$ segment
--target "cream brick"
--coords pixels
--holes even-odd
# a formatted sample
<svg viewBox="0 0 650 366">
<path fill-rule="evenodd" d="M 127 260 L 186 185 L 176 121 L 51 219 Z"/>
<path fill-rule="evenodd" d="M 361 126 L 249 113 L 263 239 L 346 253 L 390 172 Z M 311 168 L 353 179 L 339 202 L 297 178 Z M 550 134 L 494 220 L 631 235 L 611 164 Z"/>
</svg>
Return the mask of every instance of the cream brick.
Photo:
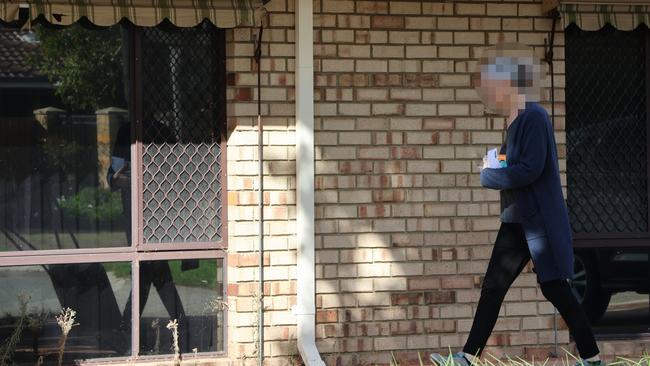
<svg viewBox="0 0 650 366">
<path fill-rule="evenodd" d="M 354 30 L 344 29 L 331 30 L 323 29 L 321 33 L 322 42 L 327 43 L 354 43 Z"/>
<path fill-rule="evenodd" d="M 340 104 L 338 107 L 340 115 L 352 115 L 365 116 L 370 115 L 370 104 L 358 103 L 348 103 L 344 104 Z"/>
<path fill-rule="evenodd" d="M 486 40 L 486 35 L 482 32 L 454 32 L 454 44 L 485 44 Z M 442 56 L 442 49 L 441 52 L 441 58 Z"/>
<path fill-rule="evenodd" d="M 373 101 L 380 100 L 378 101 L 389 100 L 388 95 L 389 91 L 384 88 L 356 88 L 356 96 L 357 100 L 362 101 Z"/>
<path fill-rule="evenodd" d="M 357 296 L 359 306 L 386 306 L 390 305 L 390 296 L 385 293 L 359 293 Z"/>
<path fill-rule="evenodd" d="M 440 347 L 439 339 L 439 335 L 434 334 L 418 335 L 407 335 L 407 349 L 429 349 L 436 348 Z"/>
<path fill-rule="evenodd" d="M 402 115 L 404 112 L 404 108 L 403 104 L 397 103 L 381 103 L 377 104 L 372 104 L 372 114 L 377 116 L 382 115 Z"/>
<path fill-rule="evenodd" d="M 460 173 L 471 172 L 471 166 L 470 161 L 461 161 L 455 160 L 457 161 L 442 161 L 441 173 Z"/>
<path fill-rule="evenodd" d="M 519 30 L 517 31 L 526 30 L 533 30 L 533 23 L 532 19 L 526 18 L 502 18 L 502 26 L 503 30 Z"/>
<path fill-rule="evenodd" d="M 423 129 L 438 130 L 450 130 L 454 129 L 454 125 L 455 123 L 454 118 L 444 118 L 446 117 L 437 118 L 425 118 L 423 121 Z"/>
<path fill-rule="evenodd" d="M 442 15 L 452 15 L 454 12 L 453 3 L 443 2 L 422 2 L 422 10 L 423 14 Z"/>
<path fill-rule="evenodd" d="M 417 73 L 421 72 L 421 65 L 419 60 L 389 60 L 389 73 Z"/>
<path fill-rule="evenodd" d="M 452 89 L 432 88 L 434 89 L 423 89 L 422 94 L 423 92 L 423 101 L 454 101 L 454 90 Z"/>
<path fill-rule="evenodd" d="M 516 16 L 518 8 L 516 3 L 505 4 L 489 3 L 487 5 L 487 16 Z"/>
<path fill-rule="evenodd" d="M 389 1 L 389 12 L 392 14 L 420 14 L 422 11 L 421 1 Z"/>
<path fill-rule="evenodd" d="M 422 58 L 429 59 L 437 57 L 437 46 L 414 46 L 410 45 L 406 47 L 406 58 Z"/>
<path fill-rule="evenodd" d="M 518 15 L 521 16 L 541 16 L 542 14 L 542 9 L 541 4 L 537 3 L 533 4 L 519 4 L 518 7 Z"/>
<path fill-rule="evenodd" d="M 407 161 L 407 171 L 410 173 L 436 173 L 440 172 L 440 165 L 438 161 Z"/>
<path fill-rule="evenodd" d="M 323 72 L 349 72 L 354 71 L 354 60 L 327 59 L 329 60 L 322 60 L 322 68 Z"/>
<path fill-rule="evenodd" d="M 356 159 L 356 149 L 353 147 L 334 146 L 332 147 L 321 147 L 322 155 L 323 159 L 332 159 L 336 160 L 341 159 Z"/>
<path fill-rule="evenodd" d="M 402 277 L 401 278 L 389 277 L 384 278 L 376 278 L 372 279 L 373 287 L 375 291 L 403 291 L 407 290 L 407 283 L 406 278 Z"/>
<path fill-rule="evenodd" d="M 394 88 L 390 90 L 390 98 L 393 100 L 422 100 L 422 94 L 421 89 L 405 88 L 404 89 L 398 88 Z"/>
<path fill-rule="evenodd" d="M 453 44 L 453 32 L 449 32 L 437 31 L 433 33 L 434 44 Z"/>
<path fill-rule="evenodd" d="M 436 104 L 412 104 L 410 103 L 406 105 L 405 115 L 410 116 L 432 116 L 436 115 Z"/>
<path fill-rule="evenodd" d="M 461 15 L 485 15 L 486 9 L 485 4 L 480 4 L 460 3 L 456 4 L 456 14 Z"/>
<path fill-rule="evenodd" d="M 454 148 L 456 153 L 456 157 L 462 159 L 482 159 L 486 151 L 485 147 L 477 146 L 457 146 Z"/>
<path fill-rule="evenodd" d="M 389 149 L 386 147 L 364 147 L 358 149 L 358 159 L 388 159 L 389 155 Z"/>
<path fill-rule="evenodd" d="M 363 277 L 377 277 L 390 276 L 391 270 L 391 264 L 387 262 L 383 263 L 367 263 L 357 264 L 358 276 Z"/>
<path fill-rule="evenodd" d="M 372 45 L 372 54 L 374 58 L 404 58 L 404 46 L 400 46 Z"/>
<path fill-rule="evenodd" d="M 524 315 L 536 315 L 537 311 L 535 305 L 538 303 L 534 302 L 520 302 L 516 303 L 505 303 L 506 314 L 507 316 Z"/>
<path fill-rule="evenodd" d="M 422 62 L 423 72 L 442 73 L 449 73 L 454 71 L 454 61 L 450 60 L 426 60 Z"/>
<path fill-rule="evenodd" d="M 471 80 L 470 75 L 447 74 L 439 75 L 439 85 L 442 87 L 469 87 L 471 84 Z"/>
<path fill-rule="evenodd" d="M 409 276 L 424 275 L 424 267 L 423 263 L 407 263 L 409 264 L 401 263 L 392 263 L 390 266 L 390 276 Z M 406 290 L 405 286 L 402 290 Z M 377 287 L 374 288 L 377 289 Z"/>
<path fill-rule="evenodd" d="M 456 100 L 459 101 L 479 101 L 479 99 L 478 95 L 474 89 L 458 89 L 454 92 L 456 92 Z"/>
<path fill-rule="evenodd" d="M 373 227 L 376 232 L 400 232 L 405 230 L 405 221 L 402 219 L 375 219 L 373 225 Z"/>
<path fill-rule="evenodd" d="M 379 14 L 388 14 L 388 2 L 384 1 L 356 1 L 356 13 Z"/>
<path fill-rule="evenodd" d="M 469 52 L 469 47 L 463 46 L 440 46 L 438 49 L 438 57 L 443 58 L 457 58 L 466 59 L 470 57 Z"/>
<path fill-rule="evenodd" d="M 470 20 L 470 30 L 501 30 L 501 17 L 472 17 Z"/>
<path fill-rule="evenodd" d="M 469 108 L 467 104 L 440 104 L 438 107 L 438 115 L 443 116 L 461 116 L 469 114 Z"/>
<path fill-rule="evenodd" d="M 389 31 L 389 43 L 398 44 L 416 44 L 420 43 L 420 32 L 414 31 Z"/>
<path fill-rule="evenodd" d="M 369 132 L 347 132 L 343 133 L 338 133 L 338 140 L 341 145 L 363 145 L 370 144 L 372 139 L 372 134 Z"/>
<path fill-rule="evenodd" d="M 437 21 L 437 29 L 444 30 L 464 30 L 468 29 L 469 25 L 469 18 L 465 17 L 439 17 Z"/>
<path fill-rule="evenodd" d="M 440 202 L 466 201 L 471 201 L 471 190 L 467 189 L 457 189 L 451 188 L 453 189 L 440 189 Z"/>
<path fill-rule="evenodd" d="M 391 118 L 390 125 L 390 129 L 393 130 L 418 130 L 418 131 L 422 129 L 422 119 L 418 117 L 400 118 Z M 416 134 L 409 134 L 412 138 L 416 138 Z M 409 140 L 408 144 L 412 143 L 413 140 Z M 427 139 L 428 142 L 431 142 L 431 139 Z"/>
<path fill-rule="evenodd" d="M 388 43 L 388 33 L 387 31 L 379 30 L 372 30 L 368 32 L 369 40 L 370 44 L 379 44 Z"/>
<path fill-rule="evenodd" d="M 429 30 L 436 29 L 436 18 L 432 17 L 411 17 L 409 16 L 405 18 L 405 29 L 416 29 Z"/>
<path fill-rule="evenodd" d="M 356 278 L 354 279 L 344 279 L 340 280 L 341 286 L 341 290 L 344 292 L 369 292 L 373 291 L 373 279 Z"/>
<path fill-rule="evenodd" d="M 387 61 L 383 60 L 356 60 L 356 72 L 388 72 L 388 65 Z"/>
<path fill-rule="evenodd" d="M 324 216 L 328 218 L 350 218 L 357 217 L 357 211 L 356 206 L 348 205 L 345 206 L 341 205 L 335 206 L 326 206 L 324 209 Z"/>
<path fill-rule="evenodd" d="M 438 134 L 435 132 L 431 133 L 415 132 L 406 132 L 406 140 L 407 144 L 419 144 L 428 145 L 437 142 Z"/>
<path fill-rule="evenodd" d="M 354 0 L 328 0 L 323 2 L 323 11 L 327 13 L 354 13 L 354 4 L 355 4 Z"/>
<path fill-rule="evenodd" d="M 371 54 L 369 45 L 338 45 L 338 56 L 348 58 L 369 58 Z"/>
</svg>

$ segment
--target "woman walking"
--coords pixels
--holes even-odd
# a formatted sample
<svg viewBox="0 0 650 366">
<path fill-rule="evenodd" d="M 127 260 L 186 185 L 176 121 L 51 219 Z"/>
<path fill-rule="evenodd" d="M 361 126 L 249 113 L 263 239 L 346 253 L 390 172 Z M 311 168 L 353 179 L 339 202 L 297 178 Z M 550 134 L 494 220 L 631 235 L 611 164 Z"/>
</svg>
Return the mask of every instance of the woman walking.
<svg viewBox="0 0 650 366">
<path fill-rule="evenodd" d="M 576 343 L 581 359 L 575 365 L 596 366 L 604 365 L 599 357 L 599 350 L 585 312 L 572 293 L 569 282 L 573 275 L 573 252 L 571 231 L 560 180 L 554 132 L 547 113 L 539 103 L 541 66 L 530 48 L 523 45 L 510 43 L 488 47 L 478 62 L 480 77 L 476 79 L 476 89 L 483 103 L 493 112 L 507 117 L 506 139 L 499 152 L 506 156 L 505 167 L 490 168 L 485 157 L 479 180 L 483 187 L 500 191 L 501 205 L 501 223 L 482 285 L 480 297 L 470 332 L 462 351 L 450 355 L 430 354 L 431 361 L 440 365 L 446 364 L 450 357 L 455 365 L 469 366 L 481 354 L 496 322 L 502 302 L 510 286 L 531 258 L 542 294 L 558 309 Z"/>
</svg>

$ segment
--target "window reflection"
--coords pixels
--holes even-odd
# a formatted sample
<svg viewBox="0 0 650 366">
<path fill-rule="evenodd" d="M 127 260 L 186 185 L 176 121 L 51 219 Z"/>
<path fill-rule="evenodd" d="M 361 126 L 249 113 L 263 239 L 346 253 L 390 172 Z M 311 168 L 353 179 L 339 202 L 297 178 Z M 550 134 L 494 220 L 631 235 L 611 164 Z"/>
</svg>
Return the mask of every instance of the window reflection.
<svg viewBox="0 0 650 366">
<path fill-rule="evenodd" d="M 575 295 L 581 302 L 592 324 L 595 333 L 602 334 L 627 333 L 645 333 L 650 332 L 650 263 L 647 248 L 637 247 L 627 248 L 599 248 L 581 249 L 576 251 L 575 274 L 572 284 Z"/>
<path fill-rule="evenodd" d="M 0 340 L 5 344 L 11 339 L 16 339 L 16 343 L 11 345 L 12 361 L 20 365 L 33 365 L 39 362 L 46 364 L 56 364 L 58 359 L 58 349 L 61 331 L 55 317 L 60 314 L 62 309 L 69 308 L 76 312 L 75 323 L 67 338 L 64 355 L 64 363 L 69 363 L 73 360 L 100 357 L 111 357 L 126 356 L 130 355 L 131 330 L 129 324 L 120 321 L 129 296 L 131 292 L 131 272 L 129 263 L 89 263 L 82 264 L 0 267 L 0 308 L 2 312 L 0 319 Z"/>
<path fill-rule="evenodd" d="M 215 352 L 223 350 L 223 331 L 224 321 L 223 316 L 225 305 L 223 297 L 223 260 L 219 259 L 193 260 L 153 261 L 140 263 L 140 304 L 141 308 L 140 327 L 140 354 L 171 354 L 172 334 L 166 327 L 170 320 L 176 319 L 178 323 L 179 348 L 182 353 L 190 353 L 196 348 L 197 352 Z"/>
<path fill-rule="evenodd" d="M 78 24 L 64 29 L 54 29 L 38 26 L 32 31 L 0 28 L 0 41 L 12 60 L 9 69 L 0 71 L 0 192 L 0 251 L 112 247 L 128 245 L 130 236 L 130 202 L 124 201 L 124 191 L 110 180 L 120 167 L 112 156 L 116 148 L 118 133 L 128 122 L 128 55 L 127 30 L 119 25 L 105 29 L 90 29 Z M 128 127 L 121 137 L 127 148 L 130 143 L 130 131 Z M 130 177 L 130 169 L 122 169 L 120 178 Z"/>
</svg>

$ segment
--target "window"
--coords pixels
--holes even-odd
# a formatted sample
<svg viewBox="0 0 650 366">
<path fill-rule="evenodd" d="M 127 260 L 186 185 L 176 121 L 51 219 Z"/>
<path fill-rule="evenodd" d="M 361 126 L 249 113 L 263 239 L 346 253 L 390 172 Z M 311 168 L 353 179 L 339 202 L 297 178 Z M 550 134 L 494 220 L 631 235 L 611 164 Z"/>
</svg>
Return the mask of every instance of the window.
<svg viewBox="0 0 650 366">
<path fill-rule="evenodd" d="M 650 76 L 650 31 L 644 26 L 632 31 L 618 31 L 609 25 L 598 31 L 583 31 L 572 25 L 566 29 L 566 122 L 567 164 L 567 204 L 574 234 L 575 262 L 574 292 L 581 301 L 597 332 L 601 334 L 622 333 L 650 333 L 650 264 L 649 187 L 648 182 L 650 145 L 648 108 Z"/>
<path fill-rule="evenodd" d="M 68 307 L 76 312 L 74 325 L 67 338 L 63 361 L 94 358 L 141 357 L 171 354 L 174 339 L 166 324 L 176 319 L 180 353 L 225 353 L 225 250 L 227 246 L 225 192 L 225 34 L 207 21 L 193 28 L 178 28 L 165 21 L 157 27 L 136 27 L 127 22 L 103 29 L 82 21 L 67 28 L 38 25 L 31 31 L 0 27 L 0 51 L 11 66 L 0 69 L 0 222 L 0 288 L 1 294 L 0 337 L 11 350 L 9 357 L 19 364 L 56 364 L 61 331 L 55 316 Z"/>
</svg>

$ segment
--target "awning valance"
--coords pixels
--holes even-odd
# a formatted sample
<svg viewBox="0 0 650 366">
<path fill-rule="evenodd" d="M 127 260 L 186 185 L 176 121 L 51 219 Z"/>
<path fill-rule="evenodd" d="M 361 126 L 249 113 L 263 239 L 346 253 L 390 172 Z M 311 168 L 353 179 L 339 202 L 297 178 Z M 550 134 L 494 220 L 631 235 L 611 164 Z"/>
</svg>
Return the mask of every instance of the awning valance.
<svg viewBox="0 0 650 366">
<path fill-rule="evenodd" d="M 578 0 L 564 1 L 553 0 L 549 1 L 545 0 L 543 3 L 543 9 L 548 12 L 556 8 L 559 12 L 563 29 L 574 23 L 582 30 L 592 31 L 600 29 L 609 23 L 615 28 L 619 30 L 629 31 L 634 29 L 641 24 L 645 24 L 650 26 L 650 0 L 634 1 L 613 0 L 601 1 L 582 1 Z"/>
<path fill-rule="evenodd" d="M 8 22 L 17 20 L 20 6 L 29 7 L 30 19 L 35 19 L 41 15 L 52 24 L 67 25 L 74 23 L 82 17 L 87 17 L 92 23 L 102 26 L 110 26 L 126 18 L 136 25 L 145 26 L 155 26 L 166 18 L 176 25 L 182 27 L 194 26 L 207 19 L 220 28 L 230 28 L 242 25 L 254 26 L 259 24 L 264 13 L 264 4 L 269 0 L 21 0 L 0 0 L 0 19 Z"/>
</svg>

